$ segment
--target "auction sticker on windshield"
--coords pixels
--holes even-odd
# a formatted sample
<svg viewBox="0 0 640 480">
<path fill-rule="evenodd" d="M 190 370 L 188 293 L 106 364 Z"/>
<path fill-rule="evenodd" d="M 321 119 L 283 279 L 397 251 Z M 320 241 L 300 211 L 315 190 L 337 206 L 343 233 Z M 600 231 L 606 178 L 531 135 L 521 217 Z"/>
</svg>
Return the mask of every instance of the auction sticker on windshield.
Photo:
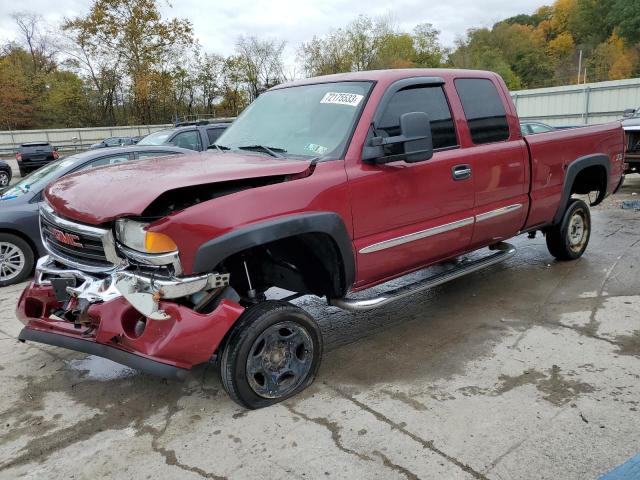
<svg viewBox="0 0 640 480">
<path fill-rule="evenodd" d="M 327 92 L 321 100 L 320 103 L 329 104 L 335 104 L 346 105 L 355 107 L 359 105 L 364 96 L 362 95 L 351 93 Z"/>
</svg>

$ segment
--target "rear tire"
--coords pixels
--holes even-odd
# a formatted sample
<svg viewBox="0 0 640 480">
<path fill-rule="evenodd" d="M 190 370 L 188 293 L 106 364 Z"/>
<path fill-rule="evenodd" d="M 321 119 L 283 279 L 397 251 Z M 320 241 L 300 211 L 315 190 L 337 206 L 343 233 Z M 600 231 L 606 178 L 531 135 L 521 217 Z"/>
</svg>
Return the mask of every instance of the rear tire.
<svg viewBox="0 0 640 480">
<path fill-rule="evenodd" d="M 320 330 L 314 319 L 302 309 L 286 302 L 278 301 L 264 301 L 247 309 L 238 320 L 222 350 L 219 363 L 219 371 L 223 387 L 234 401 L 245 408 L 254 409 L 266 407 L 282 401 L 298 393 L 308 387 L 314 380 L 321 361 L 323 344 Z"/>
<path fill-rule="evenodd" d="M 0 287 L 11 285 L 25 280 L 32 273 L 34 262 L 34 253 L 29 244 L 21 238 L 15 235 L 7 233 L 0 233 Z"/>
<path fill-rule="evenodd" d="M 549 252 L 557 259 L 563 261 L 574 260 L 582 256 L 587 247 L 590 238 L 591 226 L 591 220 L 589 207 L 584 201 L 576 199 L 571 199 L 560 224 L 554 226 L 546 231 L 546 242 Z"/>
</svg>

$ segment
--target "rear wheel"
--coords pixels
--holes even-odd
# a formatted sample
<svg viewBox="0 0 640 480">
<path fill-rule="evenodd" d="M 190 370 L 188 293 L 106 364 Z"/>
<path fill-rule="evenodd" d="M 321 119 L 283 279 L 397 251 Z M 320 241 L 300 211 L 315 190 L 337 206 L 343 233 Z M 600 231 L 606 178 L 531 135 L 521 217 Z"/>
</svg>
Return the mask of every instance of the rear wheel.
<svg viewBox="0 0 640 480">
<path fill-rule="evenodd" d="M 558 260 L 574 260 L 582 256 L 587 247 L 590 238 L 591 226 L 591 220 L 589 208 L 587 204 L 581 200 L 576 199 L 572 199 L 559 225 L 554 226 L 546 232 L 546 241 L 549 252 Z"/>
<path fill-rule="evenodd" d="M 28 243 L 21 238 L 15 235 L 6 233 L 0 233 L 0 287 L 6 286 L 20 282 L 26 279 L 30 274 L 33 268 L 34 262 L 34 254 Z"/>
<path fill-rule="evenodd" d="M 238 320 L 220 356 L 219 368 L 223 387 L 234 401 L 247 408 L 252 409 L 262 408 L 279 402 L 296 394 L 310 385 L 315 378 L 322 357 L 322 337 L 318 325 L 310 315 L 298 307 L 288 303 L 279 301 L 265 301 L 247 309 Z"/>
</svg>

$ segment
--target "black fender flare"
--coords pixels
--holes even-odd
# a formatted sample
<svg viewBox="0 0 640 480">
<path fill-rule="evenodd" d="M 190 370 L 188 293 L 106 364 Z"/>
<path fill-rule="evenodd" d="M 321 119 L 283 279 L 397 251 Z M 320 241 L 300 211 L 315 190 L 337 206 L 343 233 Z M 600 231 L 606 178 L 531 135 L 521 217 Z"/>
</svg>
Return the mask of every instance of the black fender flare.
<svg viewBox="0 0 640 480">
<path fill-rule="evenodd" d="M 355 282 L 355 261 L 352 241 L 342 218 L 336 212 L 316 212 L 310 213 L 289 215 L 239 228 L 203 243 L 198 249 L 195 256 L 192 271 L 196 273 L 210 272 L 222 261 L 232 255 L 247 249 L 285 238 L 307 233 L 320 233 L 327 234 L 335 243 L 342 260 L 345 292 Z"/>
<path fill-rule="evenodd" d="M 610 163 L 608 156 L 604 154 L 598 153 L 580 157 L 569 164 L 566 170 L 565 175 L 561 199 L 557 210 L 553 220 L 554 225 L 558 224 L 562 219 L 571 197 L 571 190 L 576 177 L 580 172 L 586 168 L 594 166 L 600 166 L 604 168 L 606 173 L 606 186 L 604 191 L 599 192 L 598 196 L 591 206 L 595 206 L 602 202 L 607 195 Z"/>
</svg>

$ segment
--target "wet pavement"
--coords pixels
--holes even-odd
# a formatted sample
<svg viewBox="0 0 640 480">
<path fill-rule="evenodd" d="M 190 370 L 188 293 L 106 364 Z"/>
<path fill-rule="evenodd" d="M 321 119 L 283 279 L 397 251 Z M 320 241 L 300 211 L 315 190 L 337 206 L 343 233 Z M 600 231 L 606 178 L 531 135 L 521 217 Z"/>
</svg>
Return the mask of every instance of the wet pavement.
<svg viewBox="0 0 640 480">
<path fill-rule="evenodd" d="M 543 237 L 513 239 L 519 253 L 508 261 L 367 314 L 348 314 L 309 297 L 298 302 L 320 320 L 327 348 L 317 382 L 300 395 L 280 405 L 257 411 L 242 410 L 226 396 L 213 367 L 198 367 L 185 382 L 170 382 L 144 375 L 102 359 L 33 343 L 21 344 L 15 340 L 21 326 L 12 313 L 22 285 L 0 290 L 0 478 L 151 478 L 155 479 L 244 478 L 313 478 L 580 479 L 597 478 L 638 454 L 640 443 L 640 211 L 619 208 L 622 201 L 638 199 L 640 175 L 634 175 L 620 194 L 593 210 L 594 231 L 586 255 L 576 262 L 555 262 L 547 252 Z"/>
</svg>

